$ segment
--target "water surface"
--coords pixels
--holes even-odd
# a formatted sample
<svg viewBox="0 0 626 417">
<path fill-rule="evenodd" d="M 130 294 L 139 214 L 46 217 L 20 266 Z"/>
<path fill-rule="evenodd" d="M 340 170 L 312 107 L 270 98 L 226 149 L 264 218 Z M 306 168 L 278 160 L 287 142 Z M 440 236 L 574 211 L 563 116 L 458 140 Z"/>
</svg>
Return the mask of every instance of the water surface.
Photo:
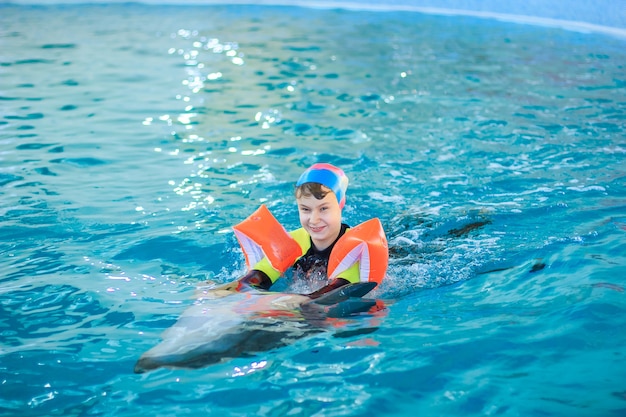
<svg viewBox="0 0 626 417">
<path fill-rule="evenodd" d="M 626 410 L 624 351 L 626 216 L 625 58 L 623 38 L 459 16 L 247 6 L 184 7 L 121 5 L 25 7 L 0 6 L 0 192 L 1 234 L 0 243 L 0 414 L 5 415 L 247 415 L 347 416 L 352 415 L 623 415 Z M 318 160 L 341 165 L 351 179 L 344 219 L 353 225 L 377 215 L 388 233 L 392 258 L 387 280 L 374 294 L 388 305 L 382 314 L 355 318 L 349 329 L 376 328 L 374 332 L 341 338 L 329 331 L 253 358 L 242 358 L 200 370 L 162 370 L 138 376 L 132 373 L 134 362 L 193 301 L 194 287 L 207 278 L 224 283 L 244 272 L 243 257 L 229 228 L 264 202 L 287 228 L 298 227 L 292 184 L 304 168 Z"/>
</svg>

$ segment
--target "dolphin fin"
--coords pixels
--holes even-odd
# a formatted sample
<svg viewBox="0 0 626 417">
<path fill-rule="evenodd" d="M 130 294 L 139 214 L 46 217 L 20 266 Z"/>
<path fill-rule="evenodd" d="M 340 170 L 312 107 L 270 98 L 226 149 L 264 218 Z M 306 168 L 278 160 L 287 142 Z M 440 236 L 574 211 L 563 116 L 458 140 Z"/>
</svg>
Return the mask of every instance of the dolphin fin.
<svg viewBox="0 0 626 417">
<path fill-rule="evenodd" d="M 362 282 L 358 283 L 347 284 L 329 292 L 310 302 L 322 305 L 330 305 L 337 304 L 350 298 L 361 298 L 377 286 L 377 282 Z"/>
<path fill-rule="evenodd" d="M 327 313 L 327 317 L 332 318 L 342 318 L 351 316 L 360 313 L 366 312 L 376 305 L 376 301 L 374 300 L 365 299 L 351 298 L 335 305 L 329 308 Z"/>
</svg>

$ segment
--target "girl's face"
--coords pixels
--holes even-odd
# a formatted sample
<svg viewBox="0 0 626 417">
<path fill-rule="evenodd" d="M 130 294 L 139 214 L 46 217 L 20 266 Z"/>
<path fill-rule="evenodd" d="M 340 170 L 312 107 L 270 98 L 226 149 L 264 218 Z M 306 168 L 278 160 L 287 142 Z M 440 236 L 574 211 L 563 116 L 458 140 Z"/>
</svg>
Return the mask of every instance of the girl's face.
<svg viewBox="0 0 626 417">
<path fill-rule="evenodd" d="M 335 195 L 330 189 L 326 189 L 327 193 L 323 199 L 319 200 L 312 195 L 301 195 L 296 198 L 298 209 L 300 222 L 303 228 L 310 234 L 314 246 L 319 250 L 323 250 L 329 247 L 337 238 L 341 229 L 341 210 Z"/>
</svg>

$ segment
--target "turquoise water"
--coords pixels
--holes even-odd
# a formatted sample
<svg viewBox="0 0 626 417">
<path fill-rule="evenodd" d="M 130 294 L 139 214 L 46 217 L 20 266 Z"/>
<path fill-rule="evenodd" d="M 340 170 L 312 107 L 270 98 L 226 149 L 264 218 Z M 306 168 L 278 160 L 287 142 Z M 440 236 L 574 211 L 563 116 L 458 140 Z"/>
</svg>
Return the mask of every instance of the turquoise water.
<svg viewBox="0 0 626 417">
<path fill-rule="evenodd" d="M 126 5 L 21 7 L 0 5 L 0 271 L 0 415 L 48 416 L 225 415 L 367 416 L 384 415 L 620 416 L 626 414 L 626 292 L 626 75 L 624 38 L 458 16 L 246 6 L 182 7 Z M 224 283 L 243 273 L 243 257 L 229 228 L 264 202 L 287 228 L 297 227 L 292 184 L 306 165 L 324 160 L 342 166 L 351 179 L 344 219 L 352 225 L 378 215 L 388 234 L 391 256 L 388 278 L 373 294 L 387 305 L 383 313 L 347 320 L 348 333 L 323 332 L 269 352 L 196 370 L 162 370 L 134 375 L 133 364 L 194 300 L 195 286 L 207 279 Z"/>
</svg>

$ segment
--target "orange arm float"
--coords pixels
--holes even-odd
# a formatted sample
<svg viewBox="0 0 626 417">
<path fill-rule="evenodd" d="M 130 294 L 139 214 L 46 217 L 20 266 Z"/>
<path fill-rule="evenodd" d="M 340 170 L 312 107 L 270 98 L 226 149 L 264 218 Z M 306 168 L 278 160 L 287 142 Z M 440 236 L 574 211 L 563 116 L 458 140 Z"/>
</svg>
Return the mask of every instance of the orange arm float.
<svg viewBox="0 0 626 417">
<path fill-rule="evenodd" d="M 302 255 L 302 251 L 299 245 L 275 218 L 265 205 L 261 205 L 255 212 L 246 219 L 237 225 L 233 227 L 235 234 L 245 255 L 247 267 L 250 268 L 257 264 L 264 256 L 268 259 L 273 268 L 283 273 L 292 265 L 298 257 Z"/>
<path fill-rule="evenodd" d="M 332 279 L 338 277 L 355 263 L 360 262 L 359 270 L 360 282 L 374 281 L 380 284 L 385 276 L 388 264 L 388 247 L 385 234 L 379 219 L 375 218 L 362 223 L 354 228 L 350 228 L 339 240 L 336 244 L 331 253 L 328 266 L 328 276 Z"/>
</svg>

